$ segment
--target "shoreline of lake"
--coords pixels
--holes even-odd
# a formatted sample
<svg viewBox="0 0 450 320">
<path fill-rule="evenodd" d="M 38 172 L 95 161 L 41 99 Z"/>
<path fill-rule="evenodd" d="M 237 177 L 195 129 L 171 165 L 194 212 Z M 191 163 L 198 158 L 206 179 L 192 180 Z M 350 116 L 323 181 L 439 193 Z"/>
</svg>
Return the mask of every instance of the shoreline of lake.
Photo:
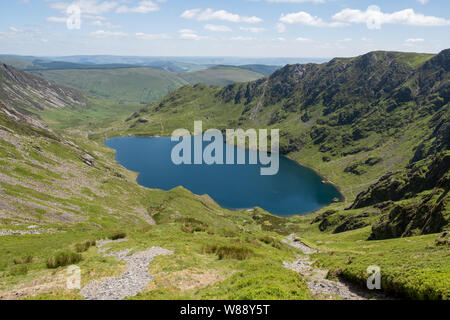
<svg viewBox="0 0 450 320">
<path fill-rule="evenodd" d="M 198 176 L 183 181 L 174 181 L 175 178 L 168 175 L 168 181 L 161 182 L 161 177 L 157 178 L 160 172 L 150 180 L 148 176 L 155 169 L 147 165 L 137 168 L 131 166 L 125 162 L 140 162 L 134 158 L 141 158 L 140 154 L 128 155 L 129 150 L 119 156 L 117 146 L 108 145 L 107 141 L 115 141 L 120 144 L 120 139 L 144 139 L 135 141 L 132 143 L 143 143 L 147 147 L 152 143 L 158 145 L 165 144 L 163 153 L 168 153 L 168 144 L 172 143 L 169 137 L 145 135 L 130 135 L 126 137 L 116 137 L 105 140 L 102 144 L 115 151 L 114 156 L 117 162 L 128 170 L 136 172 L 136 182 L 140 185 L 151 189 L 170 190 L 177 186 L 182 186 L 197 195 L 208 194 L 217 203 L 225 209 L 234 211 L 249 210 L 259 207 L 275 215 L 285 217 L 289 216 L 310 214 L 336 203 L 336 198 L 340 202 L 346 200 L 339 189 L 333 183 L 325 182 L 323 176 L 312 168 L 300 164 L 292 158 L 281 155 L 280 161 L 284 163 L 285 172 L 278 176 L 262 180 L 251 173 L 253 168 L 238 169 L 234 168 L 228 169 L 201 169 L 214 174 L 218 171 L 219 184 L 224 182 L 229 188 L 215 185 L 213 180 L 196 181 Z M 242 176 L 226 177 L 230 171 L 232 176 L 236 170 L 240 170 L 245 180 L 240 181 L 249 188 L 237 192 L 235 185 L 230 185 L 230 178 L 235 184 Z M 246 148 L 247 156 L 252 152 L 260 151 Z M 174 168 L 170 169 L 163 167 L 164 172 L 173 172 Z M 153 162 L 154 153 L 146 159 Z M 149 142 L 158 140 L 158 138 L 166 139 L 158 142 Z M 185 168 L 181 172 L 193 170 Z M 240 182 L 237 189 L 242 187 Z M 129 142 L 125 145 L 121 142 L 123 146 L 128 146 Z M 200 170 L 198 165 L 195 170 Z M 250 194 L 250 189 L 255 190 Z M 235 189 L 235 193 L 229 191 Z M 144 149 L 139 146 L 138 150 Z M 203 165 L 207 168 L 212 166 Z M 167 160 L 165 166 L 169 165 Z M 146 142 L 145 138 L 150 138 Z M 151 149 L 152 153 L 156 150 Z M 161 163 L 157 164 L 161 167 Z"/>
</svg>

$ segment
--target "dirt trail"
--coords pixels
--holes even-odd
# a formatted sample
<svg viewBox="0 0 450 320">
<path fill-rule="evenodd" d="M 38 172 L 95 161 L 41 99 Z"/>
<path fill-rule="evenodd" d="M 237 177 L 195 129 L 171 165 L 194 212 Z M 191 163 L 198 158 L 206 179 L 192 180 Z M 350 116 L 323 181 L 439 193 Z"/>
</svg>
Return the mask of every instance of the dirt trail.
<svg viewBox="0 0 450 320">
<path fill-rule="evenodd" d="M 282 263 L 284 267 L 299 273 L 307 280 L 308 287 L 315 297 L 319 299 L 333 299 L 337 297 L 341 299 L 348 300 L 386 299 L 385 297 L 375 292 L 371 292 L 360 289 L 351 284 L 340 281 L 334 281 L 326 279 L 328 271 L 315 268 L 312 261 L 308 255 L 319 252 L 311 248 L 300 241 L 296 241 L 296 235 L 292 234 L 282 241 L 283 242 L 302 251 L 304 255 L 298 255 L 296 260 L 290 263 L 286 262 Z"/>
<path fill-rule="evenodd" d="M 121 300 L 127 297 L 134 296 L 143 291 L 154 278 L 148 272 L 149 265 L 156 256 L 173 254 L 173 252 L 159 247 L 152 247 L 152 248 L 130 255 L 131 249 L 126 249 L 118 252 L 106 253 L 103 257 L 115 257 L 120 261 L 125 261 L 127 264 L 127 270 L 119 276 L 107 278 L 100 280 L 91 282 L 84 287 L 80 293 L 87 300 Z M 98 251 L 104 252 L 108 250 L 101 247 L 114 241 L 104 241 L 97 244 L 101 249 Z"/>
</svg>

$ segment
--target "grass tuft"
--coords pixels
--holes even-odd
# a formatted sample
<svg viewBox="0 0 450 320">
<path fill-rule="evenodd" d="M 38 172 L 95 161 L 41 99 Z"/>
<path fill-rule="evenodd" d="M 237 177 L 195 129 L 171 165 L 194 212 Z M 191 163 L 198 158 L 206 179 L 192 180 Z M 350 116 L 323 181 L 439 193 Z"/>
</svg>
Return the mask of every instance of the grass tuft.
<svg viewBox="0 0 450 320">
<path fill-rule="evenodd" d="M 15 258 L 13 261 L 15 265 L 27 264 L 32 263 L 34 259 L 33 258 L 32 256 L 28 256 L 24 258 Z"/>
<path fill-rule="evenodd" d="M 277 249 L 281 249 L 283 246 L 281 242 L 279 240 L 269 236 L 264 236 L 258 239 L 260 240 L 260 241 L 266 244 L 270 245 L 275 248 Z"/>
<path fill-rule="evenodd" d="M 95 240 L 93 241 L 87 241 L 83 243 L 79 243 L 75 245 L 75 251 L 79 253 L 85 252 L 89 250 L 90 247 L 95 246 L 96 246 L 96 242 Z"/>
<path fill-rule="evenodd" d="M 247 248 L 240 247 L 224 246 L 219 246 L 214 245 L 210 246 L 207 246 L 203 248 L 203 252 L 209 254 L 216 254 L 220 260 L 236 259 L 237 260 L 245 260 L 253 256 L 254 256 L 254 252 L 251 250 Z"/>
<path fill-rule="evenodd" d="M 126 238 L 127 234 L 124 232 L 118 232 L 111 234 L 108 238 L 111 240 L 117 240 Z"/>
<path fill-rule="evenodd" d="M 72 251 L 68 251 L 66 252 L 62 252 L 58 253 L 51 257 L 47 259 L 47 268 L 52 269 L 53 269 L 64 266 L 75 264 L 81 261 L 82 261 L 82 255 L 78 253 L 70 252 Z"/>
</svg>

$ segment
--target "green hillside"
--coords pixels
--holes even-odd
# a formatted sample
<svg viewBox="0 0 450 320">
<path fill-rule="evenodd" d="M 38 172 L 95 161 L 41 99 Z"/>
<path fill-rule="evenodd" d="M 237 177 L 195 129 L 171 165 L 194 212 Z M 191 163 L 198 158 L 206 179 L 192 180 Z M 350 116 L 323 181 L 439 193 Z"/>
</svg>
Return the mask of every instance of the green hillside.
<svg viewBox="0 0 450 320">
<path fill-rule="evenodd" d="M 4 64 L 0 64 L 0 101 L 9 106 L 13 106 L 16 111 L 31 115 L 37 115 L 39 111 L 58 109 L 66 108 L 70 106 L 86 106 L 86 98 L 79 92 L 67 87 L 63 87 L 55 85 L 44 79 L 19 70 L 10 66 Z"/>
<path fill-rule="evenodd" d="M 184 85 L 189 84 L 204 83 L 212 85 L 225 85 L 236 82 L 243 82 L 261 78 L 261 74 L 248 70 L 232 67 L 215 67 L 203 70 L 184 73 L 177 73 L 141 67 L 143 68 L 95 69 L 88 69 L 82 70 L 74 69 L 52 70 L 45 70 L 33 71 L 33 73 L 57 84 L 75 88 L 89 94 L 108 99 L 121 103 L 148 103 L 156 101 L 160 99 L 170 92 Z"/>
<path fill-rule="evenodd" d="M 176 74 L 148 68 L 129 68 L 125 69 L 97 70 L 74 70 L 76 69 L 58 70 L 34 71 L 33 73 L 55 83 L 75 88 L 90 94 L 116 101 L 122 103 L 136 102 L 141 103 L 148 103 L 159 99 L 171 91 L 187 83 L 187 82 L 177 76 Z"/>
<path fill-rule="evenodd" d="M 239 68 L 246 69 L 259 73 L 264 74 L 262 75 L 267 76 L 271 74 L 280 68 L 280 66 L 266 65 L 256 64 L 252 64 L 250 65 L 240 65 Z"/>
<path fill-rule="evenodd" d="M 255 80 L 263 77 L 262 73 L 249 70 L 238 67 L 226 66 L 217 66 L 215 67 L 211 67 L 207 69 L 198 71 L 179 74 L 179 76 L 188 82 L 189 84 L 194 85 L 200 83 L 217 86 L 223 86 L 231 84 L 237 82 L 245 82 Z"/>
<path fill-rule="evenodd" d="M 112 102 L 103 109 L 101 101 L 6 66 L 0 87 L 3 91 L 0 105 L 0 299 L 83 299 L 82 292 L 65 288 L 65 264 L 77 264 L 83 270 L 82 285 L 122 273 L 126 267 L 124 263 L 103 254 L 99 240 L 127 238 L 122 242 L 110 243 L 112 253 L 127 249 L 130 254 L 158 246 L 173 252 L 169 255 L 157 257 L 148 269 L 154 280 L 133 299 L 345 299 L 349 296 L 314 290 L 322 284 L 333 287 L 350 283 L 362 289 L 366 284 L 368 266 L 375 265 L 382 269 L 382 291 L 390 297 L 449 300 L 450 294 L 450 255 L 448 234 L 449 226 L 450 49 L 435 56 L 380 52 L 349 59 L 335 59 L 325 64 L 289 65 L 262 79 L 220 87 L 201 84 L 184 86 L 133 114 L 116 113 Z M 136 183 L 136 175 L 115 163 L 113 151 L 101 145 L 105 137 L 127 135 L 170 135 L 175 128 L 192 128 L 193 120 L 204 120 L 204 128 L 281 128 L 281 153 L 315 169 L 340 187 L 347 199 L 309 215 L 281 218 L 259 209 L 232 211 L 221 208 L 210 197 L 195 195 L 181 187 L 167 192 L 143 188 Z M 288 265 L 300 266 L 306 259 L 316 273 L 289 270 Z M 46 101 L 62 101 L 66 103 L 39 108 L 38 97 Z M 85 107 L 67 99 L 73 95 L 86 102 Z M 130 102 L 140 96 L 140 89 L 129 93 Z M 138 85 L 131 71 L 122 75 Z M 124 109 L 138 106 L 125 104 Z"/>
</svg>

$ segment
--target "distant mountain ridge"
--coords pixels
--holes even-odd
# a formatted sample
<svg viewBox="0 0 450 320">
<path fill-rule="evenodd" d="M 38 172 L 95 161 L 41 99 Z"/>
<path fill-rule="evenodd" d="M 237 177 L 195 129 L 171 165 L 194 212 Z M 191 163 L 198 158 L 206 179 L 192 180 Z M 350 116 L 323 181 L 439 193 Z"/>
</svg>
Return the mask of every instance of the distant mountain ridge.
<svg viewBox="0 0 450 320">
<path fill-rule="evenodd" d="M 264 76 L 263 74 L 250 70 L 237 67 L 227 66 L 218 66 L 196 71 L 186 72 L 169 72 L 166 70 L 156 69 L 147 67 L 99 68 L 77 68 L 46 70 L 36 70 L 32 71 L 34 74 L 58 84 L 75 88 L 83 92 L 123 103 L 150 103 L 158 100 L 170 92 L 184 85 L 202 83 L 213 85 L 227 85 L 236 82 L 243 82 L 260 78 Z"/>
</svg>

